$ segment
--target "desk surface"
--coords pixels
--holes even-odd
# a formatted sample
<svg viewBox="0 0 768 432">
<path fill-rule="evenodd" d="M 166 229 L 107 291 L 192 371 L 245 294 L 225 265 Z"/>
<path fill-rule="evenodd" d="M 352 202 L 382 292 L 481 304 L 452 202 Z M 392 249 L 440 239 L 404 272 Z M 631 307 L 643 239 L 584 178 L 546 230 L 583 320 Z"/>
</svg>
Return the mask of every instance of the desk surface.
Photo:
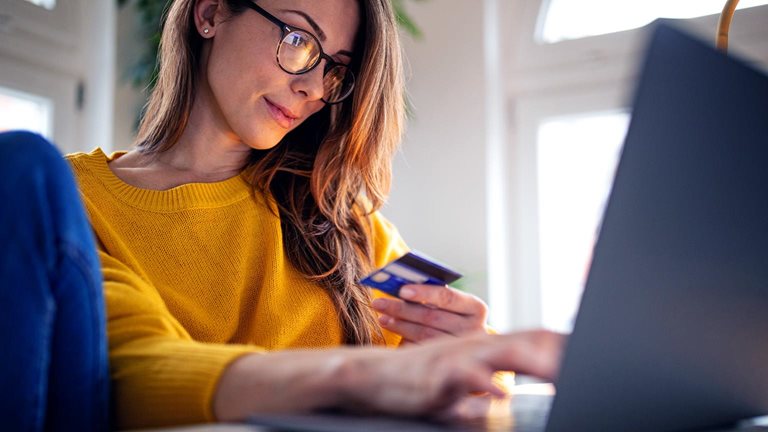
<svg viewBox="0 0 768 432">
<path fill-rule="evenodd" d="M 280 430 L 269 427 L 244 424 L 229 424 L 222 423 L 218 424 L 213 424 L 193 425 L 181 427 L 167 428 L 148 430 L 141 430 L 144 432 L 235 432 L 274 432 Z M 762 417 L 752 421 L 746 422 L 740 427 L 729 429 L 722 429 L 702 431 L 703 432 L 768 432 L 768 417 Z M 495 426 L 487 427 L 479 427 L 475 430 L 479 432 L 492 432 L 508 430 L 502 423 Z M 423 428 L 418 428 L 419 430 L 428 431 L 438 431 L 443 429 L 438 426 L 425 423 Z M 393 430 L 391 424 L 383 426 L 379 423 L 378 427 L 374 427 L 373 430 Z M 359 424 L 352 429 L 359 430 Z M 451 430 L 451 428 L 445 428 L 445 430 Z M 302 430 L 300 428 L 291 430 Z M 365 429 L 370 430 L 367 426 Z"/>
<path fill-rule="evenodd" d="M 272 432 L 276 430 L 259 426 L 240 424 L 208 424 L 204 425 L 200 425 L 172 428 L 168 428 L 148 430 L 141 430 L 144 432 L 230 432 Z M 708 432 L 764 432 L 768 431 L 768 426 L 747 426 L 742 428 L 724 430 L 710 431 Z"/>
<path fill-rule="evenodd" d="M 515 386 L 511 396 L 503 399 L 481 396 L 474 396 L 466 398 L 460 403 L 456 405 L 449 418 L 444 424 L 385 416 L 360 416 L 336 414 L 272 415 L 254 416 L 258 424 L 271 425 L 265 426 L 246 424 L 213 424 L 193 425 L 182 427 L 156 429 L 155 432 L 270 432 L 282 430 L 318 432 L 357 432 L 364 430 L 371 432 L 389 431 L 410 432 L 488 432 L 541 430 L 552 401 L 553 387 L 549 384 L 534 383 Z M 738 427 L 727 429 L 706 430 L 701 432 L 768 432 L 768 416 L 744 422 Z M 529 428 L 529 423 L 535 427 Z"/>
</svg>

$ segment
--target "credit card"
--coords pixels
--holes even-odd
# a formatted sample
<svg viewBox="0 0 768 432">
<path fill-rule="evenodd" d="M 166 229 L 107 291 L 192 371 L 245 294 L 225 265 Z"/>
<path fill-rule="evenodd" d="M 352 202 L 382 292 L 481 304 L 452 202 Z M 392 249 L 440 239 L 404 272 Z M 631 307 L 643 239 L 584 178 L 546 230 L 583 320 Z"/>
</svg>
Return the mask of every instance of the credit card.
<svg viewBox="0 0 768 432">
<path fill-rule="evenodd" d="M 421 253 L 412 251 L 393 261 L 362 279 L 361 283 L 399 298 L 399 291 L 403 285 L 412 284 L 447 285 L 461 278 L 461 274 L 430 258 Z"/>
</svg>

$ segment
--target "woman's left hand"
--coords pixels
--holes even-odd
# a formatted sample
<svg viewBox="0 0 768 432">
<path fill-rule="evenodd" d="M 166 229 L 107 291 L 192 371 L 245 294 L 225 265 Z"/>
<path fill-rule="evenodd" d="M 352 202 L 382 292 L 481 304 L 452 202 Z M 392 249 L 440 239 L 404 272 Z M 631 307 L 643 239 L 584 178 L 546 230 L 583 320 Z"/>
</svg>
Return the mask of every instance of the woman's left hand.
<svg viewBox="0 0 768 432">
<path fill-rule="evenodd" d="M 372 303 L 372 307 L 380 313 L 379 321 L 383 328 L 402 335 L 404 343 L 418 343 L 425 340 L 442 336 L 455 336 L 475 332 L 486 332 L 487 305 L 477 297 L 446 286 L 424 285 L 404 285 L 399 292 L 402 299 L 392 298 L 377 298 Z"/>
</svg>

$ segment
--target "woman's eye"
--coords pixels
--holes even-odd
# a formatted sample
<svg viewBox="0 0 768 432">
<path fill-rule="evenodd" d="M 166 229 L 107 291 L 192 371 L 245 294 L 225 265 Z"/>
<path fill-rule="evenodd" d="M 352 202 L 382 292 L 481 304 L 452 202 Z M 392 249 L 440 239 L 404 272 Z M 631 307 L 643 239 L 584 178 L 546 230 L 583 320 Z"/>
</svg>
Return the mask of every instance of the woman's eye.
<svg viewBox="0 0 768 432">
<path fill-rule="evenodd" d="M 289 42 L 292 46 L 296 47 L 300 47 L 306 44 L 307 40 L 306 38 L 301 35 L 297 33 L 292 33 L 289 38 Z"/>
</svg>

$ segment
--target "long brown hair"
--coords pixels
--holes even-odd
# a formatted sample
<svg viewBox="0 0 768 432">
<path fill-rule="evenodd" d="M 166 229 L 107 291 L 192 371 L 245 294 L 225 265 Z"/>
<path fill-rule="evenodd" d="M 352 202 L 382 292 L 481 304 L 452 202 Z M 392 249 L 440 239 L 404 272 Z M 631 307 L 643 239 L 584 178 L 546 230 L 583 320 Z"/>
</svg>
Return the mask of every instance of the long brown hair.
<svg viewBox="0 0 768 432">
<path fill-rule="evenodd" d="M 389 0 L 358 0 L 361 7 L 361 23 L 355 43 L 355 58 L 350 66 L 357 77 L 354 94 L 342 103 L 324 108 L 292 131 L 273 149 L 261 151 L 253 150 L 245 172 L 256 190 L 276 201 L 280 219 L 285 254 L 297 270 L 327 290 L 337 310 L 345 344 L 369 344 L 382 342 L 381 330 L 369 306 L 371 294 L 357 282 L 372 266 L 373 253 L 367 215 L 381 207 L 389 191 L 391 179 L 391 160 L 401 138 L 405 121 L 404 85 L 401 51 L 394 14 Z M 159 51 L 159 72 L 155 87 L 146 107 L 137 138 L 137 149 L 146 154 L 162 153 L 176 143 L 187 125 L 199 76 L 199 59 L 203 42 L 195 27 L 193 13 L 195 0 L 174 0 L 167 13 Z M 243 0 L 224 0 L 227 10 L 234 16 L 244 12 Z"/>
</svg>

